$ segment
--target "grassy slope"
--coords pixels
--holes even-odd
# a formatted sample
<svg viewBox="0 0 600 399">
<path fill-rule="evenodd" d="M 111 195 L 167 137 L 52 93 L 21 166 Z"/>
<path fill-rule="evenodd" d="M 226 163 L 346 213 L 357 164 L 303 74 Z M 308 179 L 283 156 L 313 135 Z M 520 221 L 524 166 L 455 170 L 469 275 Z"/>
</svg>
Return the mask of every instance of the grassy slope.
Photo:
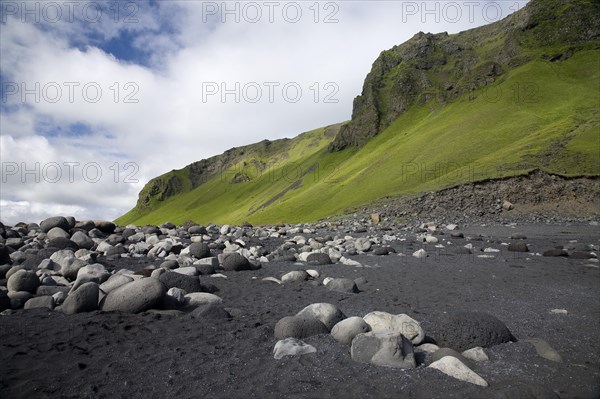
<svg viewBox="0 0 600 399">
<path fill-rule="evenodd" d="M 315 220 L 383 197 L 436 190 L 470 181 L 524 173 L 536 168 L 563 175 L 600 175 L 599 92 L 600 78 L 599 67 L 600 53 L 596 50 L 576 53 L 572 58 L 562 62 L 534 61 L 508 72 L 499 83 L 445 106 L 432 103 L 411 109 L 359 150 L 350 149 L 336 153 L 327 153 L 326 147 L 330 139 L 325 137 L 323 128 L 296 137 L 286 149 L 286 161 L 279 160 L 263 173 L 241 164 L 192 191 L 165 201 L 159 209 L 142 216 L 133 211 L 116 220 L 122 224 L 162 223 L 167 220 L 177 223 L 190 219 L 200 223 L 239 223 L 245 220 L 255 223 L 294 222 Z M 259 207 L 299 179 L 303 179 L 301 187 L 291 190 L 268 206 Z M 231 177 L 240 170 L 254 178 L 251 182 L 230 184 Z"/>
</svg>

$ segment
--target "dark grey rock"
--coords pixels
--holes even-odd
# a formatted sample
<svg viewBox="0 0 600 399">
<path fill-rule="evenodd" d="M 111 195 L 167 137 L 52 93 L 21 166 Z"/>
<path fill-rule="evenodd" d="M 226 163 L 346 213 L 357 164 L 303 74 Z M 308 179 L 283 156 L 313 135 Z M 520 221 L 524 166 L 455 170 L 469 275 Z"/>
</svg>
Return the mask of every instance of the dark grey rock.
<svg viewBox="0 0 600 399">
<path fill-rule="evenodd" d="M 106 311 L 119 311 L 129 313 L 137 313 L 145 311 L 157 306 L 162 302 L 162 299 L 166 292 L 165 286 L 156 278 L 144 278 L 139 280 L 135 280 L 119 287 L 108 293 L 101 305 L 101 310 Z"/>
<path fill-rule="evenodd" d="M 34 254 L 28 254 L 26 259 L 22 265 L 24 268 L 32 270 L 38 267 L 39 264 L 46 259 L 49 259 L 52 255 L 55 252 L 60 249 L 54 247 L 48 248 L 43 248 L 38 251 Z"/>
<path fill-rule="evenodd" d="M 360 291 L 353 280 L 346 278 L 335 278 L 327 283 L 326 287 L 331 290 L 346 293 L 357 293 Z"/>
<path fill-rule="evenodd" d="M 21 237 L 14 237 L 6 239 L 5 243 L 6 247 L 9 247 L 13 249 L 13 250 L 17 250 L 24 246 L 25 242 L 25 240 Z"/>
<path fill-rule="evenodd" d="M 194 265 L 197 270 L 200 274 L 201 275 L 210 275 L 215 273 L 216 272 L 214 266 L 209 264 L 197 264 L 199 265 Z"/>
<path fill-rule="evenodd" d="M 2 264 L 4 265 L 0 265 L 0 279 L 5 279 L 7 272 L 13 267 L 9 264 Z"/>
<path fill-rule="evenodd" d="M 444 315 L 439 319 L 437 323 L 435 339 L 439 346 L 449 347 L 459 352 L 478 346 L 485 348 L 514 340 L 514 338 L 504 323 L 499 320 L 490 314 L 478 312 L 456 312 Z"/>
<path fill-rule="evenodd" d="M 374 332 L 359 334 L 352 340 L 351 352 L 351 356 L 354 361 L 388 367 L 408 369 L 416 367 L 416 363 L 413 348 L 411 341 L 399 333 L 387 332 L 378 333 Z"/>
<path fill-rule="evenodd" d="M 24 305 L 27 301 L 33 297 L 33 294 L 29 292 L 25 291 L 9 291 L 7 295 L 10 300 L 12 309 L 18 309 L 24 306 Z"/>
<path fill-rule="evenodd" d="M 373 254 L 376 255 L 382 256 L 387 255 L 389 254 L 389 250 L 387 248 L 383 247 L 378 247 L 373 250 Z"/>
<path fill-rule="evenodd" d="M 51 296 L 38 296 L 28 300 L 24 305 L 25 310 L 41 308 L 46 308 L 52 310 L 54 309 L 54 298 Z"/>
<path fill-rule="evenodd" d="M 346 318 L 345 314 L 336 306 L 332 304 L 328 303 L 315 303 L 307 306 L 295 315 L 302 318 L 312 318 L 316 319 L 320 321 L 330 330 L 339 322 Z"/>
<path fill-rule="evenodd" d="M 143 233 L 149 235 L 155 234 L 159 237 L 162 233 L 160 229 L 156 226 L 150 225 L 142 227 L 142 231 Z"/>
<path fill-rule="evenodd" d="M 232 254 L 227 254 L 224 258 L 222 262 L 222 266 L 224 270 L 229 271 L 237 271 L 250 270 L 252 267 L 249 262 L 247 258 L 238 253 L 230 253 Z"/>
<path fill-rule="evenodd" d="M 107 249 L 104 256 L 113 258 L 120 257 L 120 255 L 128 252 L 127 248 L 124 247 L 120 245 L 119 245 Z"/>
<path fill-rule="evenodd" d="M 70 238 L 70 234 L 68 232 L 63 229 L 59 227 L 55 227 L 51 229 L 46 233 L 48 239 L 60 238 L 64 238 L 68 239 Z"/>
<path fill-rule="evenodd" d="M 47 233 L 49 231 L 53 228 L 58 227 L 66 231 L 70 230 L 70 224 L 66 218 L 61 216 L 56 216 L 48 218 L 41 222 L 40 228 L 43 233 Z"/>
<path fill-rule="evenodd" d="M 118 234 L 110 234 L 106 239 L 105 241 L 109 244 L 113 246 L 124 243 L 125 241 L 124 237 L 122 235 Z"/>
<path fill-rule="evenodd" d="M 65 218 L 69 224 L 69 229 L 71 229 L 75 227 L 76 223 L 76 219 L 72 216 L 66 216 Z"/>
<path fill-rule="evenodd" d="M 54 248 L 58 250 L 67 249 L 71 249 L 72 251 L 76 251 L 80 249 L 79 245 L 70 239 L 63 237 L 55 237 L 57 238 L 50 239 L 48 242 L 47 246 L 50 248 Z"/>
<path fill-rule="evenodd" d="M 71 241 L 75 243 L 81 248 L 87 249 L 90 250 L 94 247 L 95 243 L 87 234 L 81 231 L 76 231 L 71 237 Z"/>
<path fill-rule="evenodd" d="M 40 284 L 40 281 L 38 277 L 34 272 L 30 271 L 23 270 L 19 270 L 8 278 L 7 287 L 9 291 L 26 291 L 31 293 L 35 293 L 37 288 Z"/>
<path fill-rule="evenodd" d="M 288 316 L 279 320 L 275 326 L 274 333 L 276 339 L 284 339 L 289 337 L 300 338 L 298 339 L 305 338 L 315 335 L 329 333 L 327 326 L 317 319 L 310 317 L 306 318 L 297 316 Z"/>
<path fill-rule="evenodd" d="M 543 253 L 543 256 L 548 257 L 564 257 L 568 256 L 568 255 L 567 251 L 560 249 L 550 249 L 552 250 L 548 250 Z"/>
<path fill-rule="evenodd" d="M 106 234 L 111 234 L 115 231 L 116 227 L 116 226 L 113 222 L 107 221 L 94 221 L 95 227 L 96 228 L 102 232 Z"/>
<path fill-rule="evenodd" d="M 200 259 L 206 258 L 211 256 L 210 248 L 209 248 L 207 244 L 200 242 L 193 242 L 189 247 L 189 251 L 190 255 L 194 256 L 195 258 Z"/>
<path fill-rule="evenodd" d="M 190 276 L 174 272 L 166 272 L 159 276 L 159 281 L 165 286 L 167 290 L 171 288 L 176 287 L 182 289 L 188 293 L 197 292 L 201 292 L 201 287 L 199 278 L 196 276 Z"/>
<path fill-rule="evenodd" d="M 179 268 L 179 263 L 175 260 L 168 260 L 161 263 L 160 267 L 165 269 L 170 270 Z"/>
<path fill-rule="evenodd" d="M 61 307 L 63 313 L 71 315 L 70 314 L 93 311 L 98 309 L 99 289 L 98 283 L 88 282 L 83 284 L 73 292 L 68 295 Z"/>
<path fill-rule="evenodd" d="M 595 257 L 590 253 L 588 252 L 578 251 L 573 251 L 569 256 L 570 258 L 575 259 L 590 259 Z"/>
<path fill-rule="evenodd" d="M 11 309 L 11 301 L 6 292 L 2 291 L 0 291 L 0 311 L 3 311 L 7 309 Z"/>
<path fill-rule="evenodd" d="M 4 244 L 0 244 L 0 265 L 9 264 L 11 263 L 10 254 L 9 250 Z"/>
<path fill-rule="evenodd" d="M 211 293 L 215 293 L 219 291 L 220 291 L 218 287 L 212 284 L 208 283 L 202 283 L 201 282 L 200 287 L 201 292 Z"/>
<path fill-rule="evenodd" d="M 331 264 L 332 262 L 328 254 L 322 253 L 310 253 L 307 258 L 307 263 L 314 265 L 324 265 Z"/>
<path fill-rule="evenodd" d="M 509 244 L 508 249 L 508 251 L 513 252 L 528 252 L 528 248 L 526 243 L 522 241 L 520 241 L 513 243 Z"/>
<path fill-rule="evenodd" d="M 188 233 L 194 235 L 202 235 L 207 234 L 207 231 L 205 227 L 203 226 L 195 225 L 197 226 L 192 226 L 188 228 Z"/>
<path fill-rule="evenodd" d="M 128 240 L 128 238 L 136 234 L 136 230 L 131 228 L 125 228 L 121 233 L 121 234 L 124 239 L 124 240 Z"/>
<path fill-rule="evenodd" d="M 36 292 L 36 296 L 51 296 L 58 292 L 64 292 L 66 295 L 70 290 L 70 288 L 66 286 L 53 286 L 41 285 L 37 288 Z"/>
<path fill-rule="evenodd" d="M 509 237 L 510 239 L 519 240 L 523 240 L 527 238 L 525 234 L 521 233 L 514 233 Z"/>
</svg>

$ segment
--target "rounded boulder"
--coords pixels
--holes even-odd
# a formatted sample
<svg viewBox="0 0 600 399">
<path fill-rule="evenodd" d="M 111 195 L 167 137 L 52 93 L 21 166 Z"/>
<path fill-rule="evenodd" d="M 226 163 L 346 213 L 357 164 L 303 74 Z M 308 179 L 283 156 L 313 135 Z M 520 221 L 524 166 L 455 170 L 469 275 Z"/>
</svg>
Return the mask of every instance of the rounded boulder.
<svg viewBox="0 0 600 399">
<path fill-rule="evenodd" d="M 299 312 L 296 316 L 303 318 L 312 318 L 320 321 L 327 327 L 329 331 L 339 322 L 345 319 L 346 317 L 340 309 L 334 305 L 329 303 L 315 303 L 307 306 Z"/>
<path fill-rule="evenodd" d="M 280 340 L 291 337 L 301 339 L 320 334 L 325 334 L 329 333 L 329 330 L 325 324 L 315 318 L 306 318 L 295 316 L 288 316 L 279 320 L 275 326 L 274 333 L 276 339 Z"/>
<path fill-rule="evenodd" d="M 326 285 L 327 288 L 334 291 L 345 293 L 358 293 L 359 289 L 354 281 L 348 278 L 332 278 Z"/>
<path fill-rule="evenodd" d="M 334 325 L 331 331 L 331 336 L 339 342 L 347 345 L 351 344 L 353 339 L 359 334 L 366 333 L 371 331 L 371 327 L 360 317 L 355 316 L 343 320 Z"/>
<path fill-rule="evenodd" d="M 480 312 L 454 312 L 446 315 L 439 319 L 436 328 L 436 340 L 440 346 L 448 347 L 460 352 L 476 347 L 481 347 L 485 348 L 514 340 L 514 338 L 509 330 L 504 323 L 492 315 Z"/>
<path fill-rule="evenodd" d="M 61 307 L 63 313 L 70 315 L 77 313 L 93 311 L 98 309 L 99 289 L 98 283 L 88 282 L 83 284 L 73 292 L 68 295 Z"/>
<path fill-rule="evenodd" d="M 7 287 L 9 291 L 26 291 L 32 293 L 36 292 L 37 288 L 40 284 L 40 281 L 38 277 L 34 272 L 21 269 L 17 271 L 9 277 L 7 283 Z"/>
<path fill-rule="evenodd" d="M 423 340 L 425 336 L 424 331 L 420 325 L 420 323 L 405 314 L 394 315 L 386 312 L 378 311 L 374 311 L 363 317 L 364 321 L 369 324 L 373 332 L 395 332 L 403 335 L 416 345 L 420 344 Z"/>
<path fill-rule="evenodd" d="M 153 278 L 142 278 L 123 285 L 108 293 L 103 302 L 101 308 L 104 311 L 119 311 L 129 313 L 139 313 L 150 309 L 160 304 L 166 292 L 165 286 L 157 279 Z"/>
<path fill-rule="evenodd" d="M 179 273 L 173 271 L 169 271 L 160 275 L 158 279 L 167 289 L 173 288 L 174 287 L 182 289 L 188 293 L 198 292 L 202 291 L 200 281 L 197 276 L 191 276 Z"/>
<path fill-rule="evenodd" d="M 61 216 L 56 216 L 48 218 L 41 222 L 40 228 L 43 233 L 48 233 L 52 229 L 56 227 L 60 228 L 66 231 L 70 230 L 70 223 L 65 217 Z"/>
<path fill-rule="evenodd" d="M 227 271 L 238 271 L 249 270 L 252 268 L 247 258 L 238 253 L 231 253 L 226 256 L 223 260 L 222 265 L 223 269 Z"/>
<path fill-rule="evenodd" d="M 211 256 L 210 249 L 207 244 L 206 244 L 202 242 L 193 242 L 189 247 L 189 251 L 190 255 L 194 256 L 195 258 L 200 259 L 206 258 Z"/>
<path fill-rule="evenodd" d="M 315 252 L 314 253 L 310 253 L 307 257 L 307 263 L 308 263 L 312 265 L 325 265 L 330 264 L 332 263 L 331 259 L 328 254 Z"/>
</svg>

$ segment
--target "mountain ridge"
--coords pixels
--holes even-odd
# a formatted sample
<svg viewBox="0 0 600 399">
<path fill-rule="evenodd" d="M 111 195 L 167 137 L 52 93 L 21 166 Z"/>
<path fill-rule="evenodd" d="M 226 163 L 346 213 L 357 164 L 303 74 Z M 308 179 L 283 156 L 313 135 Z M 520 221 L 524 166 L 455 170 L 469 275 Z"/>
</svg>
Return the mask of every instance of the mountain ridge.
<svg viewBox="0 0 600 399">
<path fill-rule="evenodd" d="M 136 207 L 116 221 L 120 223 L 144 223 L 193 219 L 234 223 L 248 219 L 256 221 L 298 221 L 318 218 L 386 196 L 413 194 L 422 190 L 433 190 L 477 180 L 476 175 L 449 180 L 420 178 L 407 172 L 425 163 L 447 165 L 439 174 L 448 176 L 477 163 L 496 164 L 496 177 L 539 169 L 562 175 L 598 175 L 600 168 L 598 157 L 598 93 L 590 89 L 599 78 L 593 67 L 598 65 L 600 41 L 598 3 L 590 1 L 532 0 L 526 7 L 498 22 L 453 35 L 419 33 L 407 42 L 382 52 L 365 79 L 362 94 L 355 99 L 352 117 L 349 121 L 303 133 L 293 138 L 261 142 L 228 150 L 224 153 L 167 173 L 151 180 L 140 193 Z M 568 21 L 573 23 L 567 28 L 560 28 Z"/>
</svg>

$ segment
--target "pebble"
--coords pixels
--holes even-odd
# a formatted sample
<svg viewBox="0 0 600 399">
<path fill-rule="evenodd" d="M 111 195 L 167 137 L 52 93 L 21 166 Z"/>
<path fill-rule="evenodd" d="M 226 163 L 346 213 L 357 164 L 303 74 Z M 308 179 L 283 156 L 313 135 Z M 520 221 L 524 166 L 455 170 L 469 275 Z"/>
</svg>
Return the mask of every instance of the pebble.
<svg viewBox="0 0 600 399">
<path fill-rule="evenodd" d="M 476 347 L 472 348 L 462 352 L 462 356 L 473 361 L 477 362 L 488 361 L 489 359 L 488 355 L 486 353 L 483 348 L 479 347 Z"/>
<path fill-rule="evenodd" d="M 281 278 L 281 282 L 284 283 L 292 283 L 302 281 L 307 281 L 310 276 L 308 273 L 303 270 L 295 270 L 284 274 Z"/>
<path fill-rule="evenodd" d="M 198 292 L 193 293 L 185 294 L 185 305 L 189 307 L 196 307 L 209 304 L 215 304 L 222 303 L 223 299 L 216 295 L 210 293 Z"/>
<path fill-rule="evenodd" d="M 446 356 L 427 366 L 430 368 L 436 369 L 451 377 L 459 380 L 486 387 L 489 386 L 487 382 L 472 370 L 455 357 L 450 356 Z"/>
<path fill-rule="evenodd" d="M 279 284 L 282 284 L 282 281 L 273 277 L 266 277 L 261 280 L 261 281 L 272 282 Z"/>
<path fill-rule="evenodd" d="M 425 258 L 429 255 L 427 253 L 424 249 L 420 249 L 414 252 L 413 252 L 412 256 L 416 257 L 417 258 Z"/>
<path fill-rule="evenodd" d="M 333 278 L 327 282 L 326 286 L 331 290 L 346 293 L 358 293 L 359 290 L 356 284 L 353 280 L 346 278 Z"/>
<path fill-rule="evenodd" d="M 530 338 L 521 340 L 524 342 L 527 342 L 533 345 L 538 355 L 548 360 L 555 362 L 562 362 L 562 356 L 549 344 L 545 341 L 539 338 Z"/>
<path fill-rule="evenodd" d="M 273 352 L 275 359 L 280 359 L 286 356 L 298 356 L 316 352 L 316 348 L 312 346 L 307 344 L 300 340 L 295 338 L 285 338 L 287 339 L 280 340 L 276 343 Z"/>
<path fill-rule="evenodd" d="M 529 251 L 528 247 L 526 243 L 522 241 L 518 241 L 520 242 L 517 242 L 509 244 L 508 249 L 508 251 L 513 252 L 527 252 Z"/>
<path fill-rule="evenodd" d="M 566 314 L 569 312 L 565 309 L 553 309 L 549 311 L 551 312 L 549 313 L 556 314 Z"/>
</svg>

